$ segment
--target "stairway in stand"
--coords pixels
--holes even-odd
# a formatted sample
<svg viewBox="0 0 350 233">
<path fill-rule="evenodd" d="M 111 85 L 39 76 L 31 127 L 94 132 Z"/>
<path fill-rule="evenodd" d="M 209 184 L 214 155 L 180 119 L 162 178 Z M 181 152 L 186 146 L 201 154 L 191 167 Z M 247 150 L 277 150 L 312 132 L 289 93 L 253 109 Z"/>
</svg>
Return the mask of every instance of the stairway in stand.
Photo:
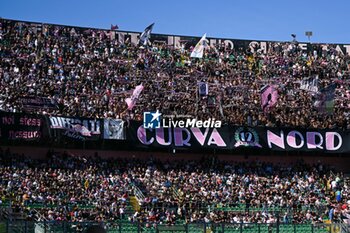
<svg viewBox="0 0 350 233">
<path fill-rule="evenodd" d="M 135 212 L 137 212 L 135 211 L 139 212 L 141 208 L 138 200 L 136 197 L 137 196 L 130 196 L 129 200 L 131 205 Z"/>
</svg>

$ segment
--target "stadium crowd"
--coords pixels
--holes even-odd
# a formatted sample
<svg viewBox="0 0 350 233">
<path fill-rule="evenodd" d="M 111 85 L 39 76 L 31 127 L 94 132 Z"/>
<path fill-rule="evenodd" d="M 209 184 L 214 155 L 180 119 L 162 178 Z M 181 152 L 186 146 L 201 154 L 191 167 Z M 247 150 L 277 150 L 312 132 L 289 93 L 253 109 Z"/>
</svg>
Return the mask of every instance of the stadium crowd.
<svg viewBox="0 0 350 233">
<path fill-rule="evenodd" d="M 21 97 L 36 96 L 48 98 L 58 105 L 58 109 L 36 108 L 35 112 L 46 114 L 93 117 L 108 117 L 140 120 L 144 111 L 158 110 L 165 115 L 189 115 L 204 119 L 213 118 L 237 125 L 294 126 L 317 128 L 349 128 L 349 86 L 350 56 L 339 52 L 330 45 L 328 51 L 324 50 L 318 45 L 314 45 L 315 50 L 309 52 L 303 51 L 294 43 L 272 43 L 265 55 L 259 48 L 252 50 L 230 49 L 221 43 L 206 49 L 203 59 L 190 58 L 191 47 L 174 48 L 160 43 L 154 43 L 150 46 L 142 47 L 132 44 L 127 39 L 123 44 L 111 37 L 108 30 L 65 27 L 46 24 L 38 29 L 27 23 L 1 19 L 0 33 L 0 110 L 13 112 L 26 111 L 21 101 Z M 300 89 L 300 82 L 303 78 L 318 75 L 320 82 L 319 90 L 333 83 L 337 83 L 334 114 L 322 115 L 314 106 L 315 96 L 306 91 Z M 275 85 L 279 94 L 277 105 L 267 114 L 262 113 L 260 101 L 260 88 L 266 84 Z M 133 111 L 127 110 L 125 98 L 130 97 L 132 90 L 142 82 L 144 89 Z M 198 84 L 201 80 L 209 84 L 209 96 L 198 96 Z"/>
<path fill-rule="evenodd" d="M 198 161 L 188 161 L 174 160 L 165 162 L 152 158 L 146 160 L 132 159 L 102 159 L 97 155 L 91 158 L 49 152 L 46 160 L 34 160 L 21 155 L 12 154 L 9 150 L 0 150 L 0 198 L 2 205 L 11 199 L 11 207 L 14 212 L 25 213 L 25 218 L 38 220 L 83 222 L 81 221 L 114 221 L 123 219 L 133 222 L 139 222 L 149 226 L 157 224 L 174 224 L 180 221 L 190 223 L 274 223 L 278 221 L 285 223 L 319 223 L 328 218 L 334 222 L 341 221 L 341 214 L 350 214 L 350 196 L 348 184 L 344 183 L 342 173 L 334 175 L 324 164 L 307 165 L 301 161 L 292 165 L 274 164 L 259 162 L 234 163 L 205 157 Z M 138 194 L 143 196 L 139 201 L 139 210 L 130 207 L 130 197 Z"/>
</svg>

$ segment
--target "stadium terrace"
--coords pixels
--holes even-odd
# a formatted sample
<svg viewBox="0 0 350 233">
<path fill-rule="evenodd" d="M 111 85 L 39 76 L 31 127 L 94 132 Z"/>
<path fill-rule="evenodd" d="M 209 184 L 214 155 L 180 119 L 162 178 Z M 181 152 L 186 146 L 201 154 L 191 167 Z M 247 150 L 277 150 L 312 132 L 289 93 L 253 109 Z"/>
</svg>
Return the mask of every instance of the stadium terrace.
<svg viewBox="0 0 350 233">
<path fill-rule="evenodd" d="M 349 233 L 350 216 L 350 45 L 305 43 L 294 40 L 284 42 L 209 38 L 206 34 L 196 37 L 152 34 L 155 24 L 145 25 L 145 30 L 140 33 L 117 30 L 119 26 L 111 25 L 111 30 L 87 28 L 0 19 L 0 232 L 19 233 L 54 233 L 87 232 L 90 226 L 97 225 L 110 233 L 164 233 L 175 232 L 198 233 Z M 179 119 L 167 119 L 160 116 L 180 116 Z"/>
</svg>

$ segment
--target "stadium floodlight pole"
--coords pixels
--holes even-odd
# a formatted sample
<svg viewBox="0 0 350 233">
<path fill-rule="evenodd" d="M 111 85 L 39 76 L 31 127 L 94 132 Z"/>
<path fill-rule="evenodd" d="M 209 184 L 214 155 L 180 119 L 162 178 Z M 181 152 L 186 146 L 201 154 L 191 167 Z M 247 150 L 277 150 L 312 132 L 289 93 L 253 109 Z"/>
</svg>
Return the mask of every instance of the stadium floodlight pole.
<svg viewBox="0 0 350 233">
<path fill-rule="evenodd" d="M 310 40 L 311 36 L 312 38 L 313 32 L 311 31 L 306 31 L 305 34 L 306 37 L 307 35 L 309 43 L 311 43 Z"/>
</svg>

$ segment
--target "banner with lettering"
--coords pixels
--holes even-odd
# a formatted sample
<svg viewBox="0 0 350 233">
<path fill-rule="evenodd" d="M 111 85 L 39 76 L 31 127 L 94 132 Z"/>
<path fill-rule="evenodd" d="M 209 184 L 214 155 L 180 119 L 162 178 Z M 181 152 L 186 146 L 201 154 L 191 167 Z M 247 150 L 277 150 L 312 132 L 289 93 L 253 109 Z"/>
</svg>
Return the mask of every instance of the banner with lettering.
<svg viewBox="0 0 350 233">
<path fill-rule="evenodd" d="M 0 139 L 5 141 L 12 140 L 35 141 L 39 141 L 43 138 L 43 134 L 45 125 L 45 121 L 43 117 L 38 115 L 34 115 L 22 113 L 12 113 L 0 112 Z"/>
<path fill-rule="evenodd" d="M 331 129 L 327 130 L 302 129 L 286 128 L 258 127 L 245 127 L 224 125 L 219 128 L 209 128 L 211 127 L 201 128 L 194 127 L 188 128 L 176 128 L 172 127 L 166 128 L 146 128 L 139 122 L 130 122 L 127 132 L 127 139 L 134 145 L 144 148 L 183 149 L 196 150 L 204 149 L 227 150 L 239 151 L 243 148 L 247 148 L 259 150 L 288 151 L 294 151 L 336 153 L 345 153 L 350 152 L 350 145 L 344 142 L 350 140 L 350 131 L 340 131 Z"/>
<path fill-rule="evenodd" d="M 67 137 L 71 139 L 80 140 L 96 140 L 101 139 L 101 134 L 102 120 L 98 119 L 94 119 L 74 117 L 49 116 L 49 127 L 51 131 L 51 137 L 59 138 L 63 136 L 63 137 Z"/>
<path fill-rule="evenodd" d="M 216 46 L 214 45 L 224 46 L 228 49 L 234 49 L 237 51 L 250 49 L 252 51 L 257 51 L 262 53 L 266 53 L 271 49 L 279 51 L 291 50 L 290 46 L 284 46 L 289 42 L 258 40 L 249 40 L 226 38 L 220 38 L 206 37 L 209 46 Z M 163 44 L 179 48 L 184 47 L 188 49 L 195 46 L 200 39 L 200 36 L 183 36 L 175 35 L 155 34 L 151 33 L 149 41 L 153 44 Z M 297 47 L 303 51 L 314 52 L 315 50 L 318 54 L 322 54 L 325 51 L 330 51 L 334 50 L 343 55 L 350 55 L 350 44 L 334 44 L 326 43 L 328 44 L 316 43 L 298 42 Z M 133 44 L 138 45 L 142 32 L 135 32 L 119 30 L 115 32 L 115 39 L 121 44 L 129 41 Z M 33 25 L 40 25 L 37 29 L 45 26 L 49 24 L 44 25 L 36 23 L 6 19 L 2 19 L 3 27 L 15 25 L 13 24 L 17 23 Z M 74 27 L 74 32 L 84 34 L 95 33 L 94 30 L 88 30 L 85 28 Z M 60 25 L 52 25 L 55 29 L 55 35 L 58 35 Z M 71 29 L 71 26 L 64 26 L 68 29 Z M 17 30 L 21 30 L 19 26 Z M 109 33 L 109 30 L 105 31 Z"/>
<path fill-rule="evenodd" d="M 350 154 L 350 144 L 345 142 L 350 141 L 350 130 L 322 129 L 310 129 L 263 127 L 251 127 L 216 124 L 210 121 L 204 121 L 198 124 L 193 120 L 186 122 L 176 122 L 172 120 L 163 122 L 162 127 L 156 128 L 144 128 L 143 122 L 133 121 L 126 123 L 116 119 L 96 119 L 72 117 L 50 116 L 44 116 L 21 113 L 12 113 L 0 112 L 0 144 L 15 140 L 23 142 L 29 142 L 33 145 L 50 145 L 50 143 L 61 146 L 71 141 L 76 142 L 69 144 L 72 148 L 82 146 L 77 142 L 91 141 L 85 145 L 93 149 L 102 149 L 106 148 L 113 149 L 136 149 L 169 150 L 176 149 L 192 151 L 203 151 L 208 150 L 240 152 L 247 150 L 287 152 L 285 151 L 316 152 L 320 154 L 329 153 L 335 153 Z M 156 127 L 160 124 L 152 124 Z"/>
<path fill-rule="evenodd" d="M 237 51 L 247 51 L 245 50 L 256 51 L 265 54 L 270 50 L 283 51 L 290 51 L 291 47 L 285 45 L 290 42 L 273 41 L 259 40 L 249 40 L 226 38 L 219 38 L 207 37 L 206 39 L 208 42 L 208 46 L 217 46 L 215 45 L 224 46 L 228 49 L 234 49 Z M 181 36 L 158 34 L 152 34 L 151 38 L 150 40 L 152 44 L 165 44 L 173 47 L 190 49 L 191 47 L 193 48 L 201 38 L 194 36 Z M 334 50 L 343 55 L 350 55 L 350 44 L 328 44 L 316 43 L 298 42 L 297 46 L 301 51 L 316 52 L 321 55 L 323 53 L 327 51 Z M 136 45 L 138 43 L 138 39 L 141 33 L 135 32 L 124 31 L 118 30 L 116 33 L 116 38 L 120 43 L 124 43 L 127 40 Z"/>
<path fill-rule="evenodd" d="M 20 105 L 22 103 L 23 109 L 30 110 L 42 108 L 47 109 L 58 109 L 58 103 L 54 100 L 49 98 L 43 97 L 23 97 L 19 98 Z"/>
</svg>

